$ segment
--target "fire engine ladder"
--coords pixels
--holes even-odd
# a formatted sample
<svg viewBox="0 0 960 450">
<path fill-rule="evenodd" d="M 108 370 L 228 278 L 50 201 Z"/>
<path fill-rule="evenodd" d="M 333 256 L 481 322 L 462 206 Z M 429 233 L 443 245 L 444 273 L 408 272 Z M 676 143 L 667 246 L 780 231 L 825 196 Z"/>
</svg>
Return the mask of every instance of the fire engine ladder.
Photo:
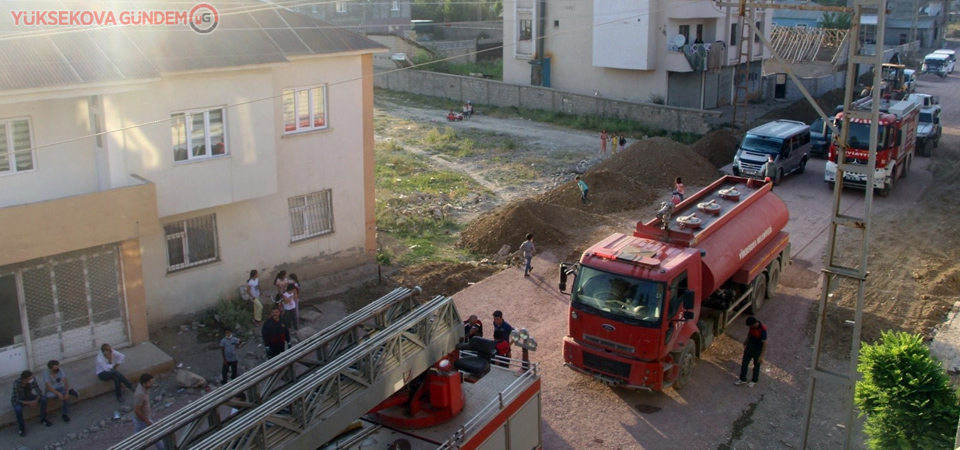
<svg viewBox="0 0 960 450">
<path fill-rule="evenodd" d="M 732 120 L 731 126 L 734 130 L 738 127 L 745 127 L 749 122 L 747 111 L 750 80 L 750 61 L 753 55 L 755 8 L 748 8 L 745 0 L 740 0 L 738 14 L 738 62 L 735 73 L 735 83 Z"/>
<path fill-rule="evenodd" d="M 438 296 L 387 328 L 368 337 L 352 349 L 269 400 L 189 447 L 198 450 L 286 449 L 312 450 L 338 436 L 353 422 L 418 376 L 454 349 L 463 335 L 462 323 L 452 298 Z"/>
<path fill-rule="evenodd" d="M 802 448 L 807 449 L 811 430 L 811 417 L 814 413 L 818 387 L 826 393 L 820 382 L 843 385 L 845 424 L 844 449 L 850 448 L 853 431 L 854 410 L 853 405 L 854 386 L 859 377 L 857 369 L 863 320 L 863 307 L 868 273 L 867 268 L 878 139 L 878 126 L 881 101 L 881 89 L 873 89 L 869 110 L 855 108 L 853 97 L 856 85 L 858 65 L 873 65 L 873 86 L 881 86 L 886 8 L 886 0 L 854 0 L 846 78 L 843 120 L 838 144 L 837 167 L 827 253 L 824 268 L 811 367 L 811 383 L 806 402 Z M 858 286 L 849 361 L 845 370 L 834 370 L 825 366 L 821 353 L 828 302 L 833 301 L 835 292 L 843 281 L 854 282 Z M 846 158 L 851 120 L 867 120 L 870 124 L 869 156 L 867 165 L 848 163 Z M 852 208 L 841 204 L 845 173 L 860 174 L 866 179 L 861 217 L 843 214 Z M 876 45 L 872 55 L 862 53 L 860 41 L 860 18 L 863 13 L 877 15 Z M 854 251 L 845 251 L 841 241 L 850 242 L 859 241 Z"/>
<path fill-rule="evenodd" d="M 407 323 L 411 312 L 421 307 L 417 299 L 420 289 L 399 288 L 316 334 L 306 339 L 277 356 L 255 367 L 225 385 L 157 422 L 145 430 L 118 443 L 111 449 L 118 450 L 144 450 L 150 448 L 157 442 L 163 442 L 167 450 L 189 449 L 194 443 L 284 393 L 301 380 L 312 375 L 355 348 L 371 335 L 379 333 L 398 322 Z M 239 413 L 223 422 L 218 410 L 221 406 L 238 409 Z M 246 402 L 239 402 L 234 399 L 241 393 L 246 395 Z"/>
</svg>

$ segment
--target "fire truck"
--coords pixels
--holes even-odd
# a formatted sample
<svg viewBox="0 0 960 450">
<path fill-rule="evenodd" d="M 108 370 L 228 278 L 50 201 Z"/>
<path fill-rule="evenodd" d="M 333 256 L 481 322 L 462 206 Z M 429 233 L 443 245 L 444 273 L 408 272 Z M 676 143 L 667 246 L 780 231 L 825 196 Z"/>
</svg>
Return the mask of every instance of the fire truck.
<svg viewBox="0 0 960 450">
<path fill-rule="evenodd" d="M 918 120 L 920 108 L 915 101 L 904 100 L 893 103 L 885 101 L 881 108 L 878 125 L 877 145 L 877 155 L 873 188 L 877 189 L 880 196 L 889 196 L 898 178 L 906 177 L 912 164 L 916 147 Z M 855 118 L 850 120 L 849 145 L 846 155 L 846 163 L 866 165 L 868 161 L 871 123 L 868 119 Z M 824 178 L 831 190 L 835 186 L 837 170 L 838 137 L 836 134 L 829 150 L 829 158 L 825 168 Z M 848 171 L 844 173 L 843 186 L 866 187 L 866 174 Z M 852 107 L 859 110 L 870 110 L 873 99 L 867 98 L 853 104 Z M 843 124 L 843 111 L 836 116 L 836 123 L 839 128 Z"/>
<path fill-rule="evenodd" d="M 677 205 L 664 201 L 655 219 L 638 223 L 632 235 L 615 233 L 586 250 L 577 264 L 560 264 L 560 292 L 566 291 L 569 276 L 573 276 L 568 319 L 568 333 L 563 342 L 563 355 L 565 366 L 613 386 L 657 392 L 670 387 L 681 389 L 689 382 L 696 360 L 737 317 L 745 313 L 758 314 L 766 299 L 775 297 L 780 273 L 790 261 L 789 234 L 783 231 L 789 217 L 787 207 L 762 180 L 725 176 Z"/>
</svg>

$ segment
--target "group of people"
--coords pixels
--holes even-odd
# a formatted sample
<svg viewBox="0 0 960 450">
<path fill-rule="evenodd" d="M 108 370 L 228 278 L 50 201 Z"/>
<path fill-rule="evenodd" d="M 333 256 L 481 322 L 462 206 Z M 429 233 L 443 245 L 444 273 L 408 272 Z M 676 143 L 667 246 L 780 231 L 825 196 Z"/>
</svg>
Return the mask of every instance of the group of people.
<svg viewBox="0 0 960 450">
<path fill-rule="evenodd" d="M 493 314 L 493 339 L 495 343 L 496 355 L 506 358 L 511 358 L 511 349 L 509 341 L 509 337 L 514 328 L 509 323 L 504 320 L 502 311 L 496 310 Z M 483 324 L 476 315 L 471 315 L 464 323 L 464 340 L 468 341 L 474 337 L 484 338 Z M 508 364 L 500 362 L 499 365 L 505 366 Z"/>
<path fill-rule="evenodd" d="M 608 141 L 612 143 L 612 153 L 615 153 L 619 147 L 619 151 L 623 151 L 625 147 L 626 141 L 624 134 L 608 133 L 606 129 L 602 129 L 600 136 L 601 140 L 600 155 L 605 155 Z"/>
<path fill-rule="evenodd" d="M 463 104 L 462 109 L 462 113 L 455 112 L 453 109 L 450 109 L 447 116 L 447 121 L 461 121 L 465 119 L 470 119 L 473 114 L 473 106 L 471 101 L 468 101 Z"/>
<path fill-rule="evenodd" d="M 273 298 L 274 306 L 280 309 L 282 322 L 289 328 L 299 330 L 299 311 L 300 283 L 297 275 L 292 273 L 288 275 L 285 270 L 281 270 L 276 276 L 274 282 L 276 293 Z M 246 285 L 244 299 L 251 301 L 254 309 L 253 318 L 254 325 L 260 325 L 262 321 L 263 304 L 260 300 L 261 294 L 258 270 L 251 270 Z"/>
</svg>

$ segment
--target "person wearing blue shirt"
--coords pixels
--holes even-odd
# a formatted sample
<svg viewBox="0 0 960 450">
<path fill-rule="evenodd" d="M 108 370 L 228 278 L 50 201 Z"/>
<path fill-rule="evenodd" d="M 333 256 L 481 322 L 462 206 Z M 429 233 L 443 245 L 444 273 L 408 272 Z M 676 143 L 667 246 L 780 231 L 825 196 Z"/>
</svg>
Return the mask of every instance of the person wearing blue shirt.
<svg viewBox="0 0 960 450">
<path fill-rule="evenodd" d="M 493 318 L 494 330 L 501 330 L 506 338 L 509 339 L 510 332 L 514 329 L 512 326 L 503 319 L 503 314 L 499 309 L 493 313 Z"/>
<path fill-rule="evenodd" d="M 590 202 L 588 198 L 588 185 L 582 180 L 580 176 L 576 176 L 576 180 L 579 188 L 581 192 L 581 197 L 582 203 L 586 205 Z"/>
</svg>

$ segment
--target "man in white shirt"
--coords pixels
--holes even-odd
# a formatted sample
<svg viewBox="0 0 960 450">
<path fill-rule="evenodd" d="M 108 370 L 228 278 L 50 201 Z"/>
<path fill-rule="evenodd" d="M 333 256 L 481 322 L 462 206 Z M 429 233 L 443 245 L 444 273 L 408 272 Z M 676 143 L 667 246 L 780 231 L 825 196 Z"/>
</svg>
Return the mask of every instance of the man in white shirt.
<svg viewBox="0 0 960 450">
<path fill-rule="evenodd" d="M 101 353 L 97 355 L 96 364 L 96 369 L 97 375 L 100 380 L 114 382 L 116 398 L 118 402 L 123 402 L 121 383 L 133 392 L 135 389 L 131 382 L 121 373 L 118 371 L 118 367 L 125 361 L 124 355 L 117 351 L 113 350 L 109 344 L 104 343 L 101 347 Z"/>
</svg>

